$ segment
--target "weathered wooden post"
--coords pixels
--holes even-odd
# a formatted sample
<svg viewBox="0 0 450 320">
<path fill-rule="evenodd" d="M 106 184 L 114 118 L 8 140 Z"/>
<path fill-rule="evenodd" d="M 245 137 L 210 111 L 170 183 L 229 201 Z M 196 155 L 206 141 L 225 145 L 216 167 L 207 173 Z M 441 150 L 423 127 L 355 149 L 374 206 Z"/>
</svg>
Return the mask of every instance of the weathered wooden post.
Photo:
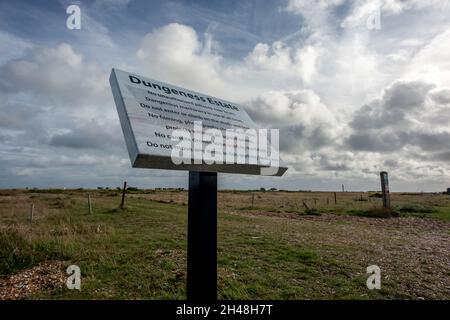
<svg viewBox="0 0 450 320">
<path fill-rule="evenodd" d="M 127 183 L 125 180 L 124 183 L 122 193 L 122 198 L 120 208 L 123 209 L 124 209 L 125 196 L 127 187 Z"/>
<path fill-rule="evenodd" d="M 30 214 L 29 219 L 30 217 L 30 223 L 32 223 L 34 216 L 34 204 L 31 204 L 30 209 Z"/>
<path fill-rule="evenodd" d="M 89 193 L 88 196 L 88 204 L 89 214 L 92 214 L 92 210 L 91 197 Z"/>
<path fill-rule="evenodd" d="M 337 194 L 338 193 L 334 192 L 334 203 L 337 204 Z"/>
<path fill-rule="evenodd" d="M 305 208 L 305 209 L 310 210 L 310 208 L 304 200 L 302 200 L 302 203 Z"/>
<path fill-rule="evenodd" d="M 392 209 L 391 208 L 390 203 L 389 182 L 388 184 L 388 173 L 384 171 L 382 171 L 381 173 L 380 171 L 380 176 L 382 192 L 383 205 L 383 209 L 388 210 Z"/>
</svg>

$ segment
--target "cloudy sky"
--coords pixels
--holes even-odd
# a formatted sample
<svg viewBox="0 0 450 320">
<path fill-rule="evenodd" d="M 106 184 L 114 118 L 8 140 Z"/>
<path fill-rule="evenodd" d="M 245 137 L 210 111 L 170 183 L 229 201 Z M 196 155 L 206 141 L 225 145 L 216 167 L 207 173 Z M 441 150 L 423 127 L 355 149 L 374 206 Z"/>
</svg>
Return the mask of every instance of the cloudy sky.
<svg viewBox="0 0 450 320">
<path fill-rule="evenodd" d="M 279 129 L 282 157 L 290 166 L 283 178 L 220 174 L 219 186 L 223 188 L 246 188 L 275 187 L 289 189 L 339 190 L 342 183 L 350 190 L 379 190 L 379 170 L 389 170 L 392 191 L 441 191 L 450 185 L 450 0 L 372 0 L 186 1 L 103 0 L 78 2 L 62 1 L 0 1 L 0 188 L 35 187 L 78 187 L 119 186 L 125 178 L 132 185 L 143 187 L 187 186 L 187 173 L 131 168 L 108 80 L 111 68 L 115 67 L 242 104 L 257 123 Z M 72 3 L 81 7 L 81 30 L 68 30 L 66 9 Z"/>
</svg>

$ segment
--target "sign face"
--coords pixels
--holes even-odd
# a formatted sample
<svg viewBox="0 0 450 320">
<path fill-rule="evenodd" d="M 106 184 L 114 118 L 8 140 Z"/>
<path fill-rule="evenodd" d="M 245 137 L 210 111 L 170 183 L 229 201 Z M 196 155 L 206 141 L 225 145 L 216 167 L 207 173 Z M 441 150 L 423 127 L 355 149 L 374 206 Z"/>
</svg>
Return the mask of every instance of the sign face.
<svg viewBox="0 0 450 320">
<path fill-rule="evenodd" d="M 275 139 L 270 131 L 270 144 L 268 137 L 269 130 L 259 130 L 241 106 L 227 101 L 127 72 L 113 68 L 110 77 L 110 83 L 130 158 L 133 167 L 193 171 L 273 175 L 281 176 L 288 169 L 280 164 L 278 153 L 278 130 Z"/>
</svg>

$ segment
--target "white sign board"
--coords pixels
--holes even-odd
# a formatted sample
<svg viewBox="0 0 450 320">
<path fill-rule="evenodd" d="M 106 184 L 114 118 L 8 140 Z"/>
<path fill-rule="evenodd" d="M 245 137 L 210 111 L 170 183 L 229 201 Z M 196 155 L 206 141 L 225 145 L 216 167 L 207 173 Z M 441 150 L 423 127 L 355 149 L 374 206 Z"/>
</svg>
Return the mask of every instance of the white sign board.
<svg viewBox="0 0 450 320">
<path fill-rule="evenodd" d="M 288 169 L 272 161 L 274 152 L 278 158 L 278 149 L 275 153 L 271 145 L 261 147 L 258 143 L 256 148 L 258 152 L 256 158 L 248 155 L 235 161 L 225 161 L 227 156 L 232 155 L 233 159 L 238 159 L 242 153 L 256 147 L 247 140 L 243 151 L 237 147 L 237 139 L 227 139 L 228 132 L 239 131 L 249 134 L 256 132 L 260 134 L 256 126 L 242 107 L 236 104 L 220 99 L 134 74 L 115 69 L 110 74 L 110 83 L 130 158 L 133 167 L 178 170 L 251 174 L 264 174 L 264 168 L 273 169 L 271 175 L 281 175 Z M 208 134 L 199 137 L 196 133 L 200 124 L 205 132 L 212 129 L 215 133 L 222 132 L 224 139 L 219 143 L 223 150 L 223 161 L 207 161 L 198 156 L 211 142 L 218 143 L 214 137 L 207 140 Z M 180 144 L 192 143 L 192 153 L 181 153 Z M 178 152 L 183 155 L 183 159 L 188 160 L 181 163 L 174 161 L 174 152 Z M 191 142 L 187 137 L 181 138 L 176 134 L 181 131 L 192 133 Z M 218 155 L 217 149 L 211 154 Z"/>
</svg>

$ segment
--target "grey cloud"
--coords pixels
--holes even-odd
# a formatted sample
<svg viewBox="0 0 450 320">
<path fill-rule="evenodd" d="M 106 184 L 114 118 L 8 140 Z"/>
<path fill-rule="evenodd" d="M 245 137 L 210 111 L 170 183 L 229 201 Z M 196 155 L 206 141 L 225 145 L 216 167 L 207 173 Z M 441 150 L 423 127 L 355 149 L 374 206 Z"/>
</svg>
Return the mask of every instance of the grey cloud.
<svg viewBox="0 0 450 320">
<path fill-rule="evenodd" d="M 0 110 L 0 137 L 1 145 L 0 173 L 10 174 L 7 179 L 0 179 L 1 186 L 25 185 L 27 180 L 45 183 L 66 182 L 85 185 L 99 185 L 108 181 L 115 183 L 124 176 L 139 180 L 145 186 L 164 183 L 163 177 L 177 175 L 185 183 L 187 174 L 130 169 L 121 131 L 116 118 L 111 117 L 114 108 L 105 70 L 113 63 L 181 85 L 214 94 L 222 91 L 229 100 L 248 100 L 268 90 L 280 90 L 254 99 L 249 112 L 259 123 L 280 128 L 281 147 L 302 173 L 324 180 L 324 187 L 329 188 L 331 182 L 327 177 L 342 175 L 355 176 L 361 181 L 367 174 L 377 181 L 378 166 L 402 165 L 398 172 L 426 168 L 419 172 L 424 176 L 444 164 L 430 162 L 433 158 L 448 163 L 448 118 L 449 90 L 435 91 L 432 84 L 421 82 L 398 82 L 387 88 L 380 99 L 372 101 L 356 113 L 350 127 L 342 128 L 348 114 L 339 112 L 359 106 L 368 94 L 373 94 L 397 77 L 415 69 L 394 66 L 391 59 L 385 59 L 385 55 L 403 48 L 395 43 L 407 37 L 421 38 L 420 45 L 426 45 L 430 39 L 427 35 L 438 32 L 437 25 L 447 28 L 441 21 L 429 24 L 436 16 L 423 20 L 423 16 L 407 30 L 383 23 L 383 32 L 371 32 L 369 42 L 364 41 L 367 30 L 363 33 L 343 31 L 336 22 L 348 14 L 343 8 L 342 16 L 332 16 L 304 15 L 310 26 L 301 30 L 299 38 L 293 38 L 291 52 L 310 45 L 317 56 L 315 63 L 305 63 L 313 74 L 306 90 L 303 82 L 292 80 L 290 67 L 268 72 L 256 71 L 244 61 L 240 63 L 218 54 L 229 51 L 231 41 L 223 42 L 225 51 L 210 50 L 209 44 L 190 27 L 170 25 L 153 31 L 142 42 L 137 56 L 132 52 L 140 45 L 135 41 L 144 30 L 133 30 L 123 26 L 110 32 L 101 26 L 115 24 L 92 24 L 95 19 L 86 20 L 82 32 L 70 32 L 76 36 L 50 39 L 48 43 L 73 40 L 73 46 L 61 45 L 54 48 L 32 48 L 23 58 L 17 59 L 22 53 L 9 57 L 0 68 L 0 99 L 29 99 L 33 105 L 30 119 L 24 108 Z M 110 40 L 125 38 L 131 30 L 135 36 L 123 50 L 109 49 Z M 447 52 L 443 46 L 432 50 L 445 58 Z M 246 188 L 246 178 L 238 176 L 237 186 Z M 337 1 L 350 10 L 352 6 L 348 1 Z M 122 21 L 133 19 L 126 9 Z M 91 119 L 98 119 L 99 123 L 82 126 Z M 298 176 L 294 176 L 292 185 L 298 187 Z M 46 45 L 45 41 L 38 40 L 32 45 Z M 445 71 L 438 63 L 432 70 Z M 127 0 L 117 0 L 118 4 L 126 5 Z M 45 108 L 45 112 L 38 112 L 39 106 Z M 438 75 L 421 79 L 437 79 Z M 3 160 L 9 149 L 11 156 Z M 443 76 L 439 83 L 448 83 Z M 276 56 L 275 63 L 284 62 Z M 112 112 L 103 119 L 106 110 Z M 301 68 L 296 71 L 304 74 L 305 70 Z M 376 151 L 376 154 L 359 151 Z M 278 184 L 273 179 L 268 184 Z M 114 0 L 107 0 L 108 7 Z M 447 165 L 446 178 L 450 171 Z"/>
<path fill-rule="evenodd" d="M 436 151 L 441 150 L 444 148 L 450 148 L 450 132 L 443 132 L 439 133 L 411 133 L 411 139 L 410 143 L 420 146 L 422 150 L 429 151 Z"/>
<path fill-rule="evenodd" d="M 399 166 L 399 162 L 397 160 L 389 159 L 388 159 L 383 162 L 383 165 L 388 168 L 397 168 Z"/>
<path fill-rule="evenodd" d="M 292 153 L 301 152 L 307 150 L 316 150 L 321 148 L 332 144 L 334 139 L 328 131 L 328 128 L 322 126 L 318 126 L 311 129 L 307 128 L 303 125 L 292 125 L 294 126 L 280 127 L 280 150 L 284 152 L 294 152 Z"/>
<path fill-rule="evenodd" d="M 413 82 L 397 82 L 384 91 L 382 98 L 375 100 L 364 106 L 355 114 L 354 119 L 350 122 L 350 126 L 354 129 L 358 130 L 373 129 L 378 129 L 390 126 L 395 126 L 406 125 L 410 122 L 404 117 L 413 111 L 423 108 L 427 93 L 436 86 L 435 85 L 418 81 Z"/>
<path fill-rule="evenodd" d="M 350 149 L 360 151 L 386 152 L 391 152 L 397 150 L 405 144 L 396 135 L 392 133 L 384 134 L 380 134 L 375 132 L 371 133 L 363 133 L 353 133 L 346 141 L 347 145 L 350 146 Z"/>
<path fill-rule="evenodd" d="M 448 89 L 444 89 L 446 90 L 440 90 L 431 94 L 431 97 L 436 103 L 441 104 L 450 104 L 450 90 Z"/>
<path fill-rule="evenodd" d="M 442 104 L 436 102 L 444 102 L 447 92 L 444 90 L 436 92 L 431 91 L 436 85 L 418 81 L 404 82 L 395 83 L 384 91 L 382 97 L 367 104 L 357 111 L 349 126 L 354 130 L 345 140 L 347 146 L 352 150 L 378 152 L 399 152 L 406 146 L 418 147 L 423 151 L 435 151 L 448 148 L 450 140 L 450 132 L 446 123 L 441 128 L 433 119 L 442 109 Z"/>
<path fill-rule="evenodd" d="M 70 132 L 52 135 L 49 144 L 56 147 L 63 147 L 79 149 L 94 149 L 105 150 L 117 144 L 124 144 L 123 140 L 120 135 L 114 134 L 112 132 L 108 132 L 95 121 L 90 121 L 90 122 L 74 128 L 70 130 Z"/>
<path fill-rule="evenodd" d="M 436 151 L 450 146 L 450 132 L 443 132 L 439 133 L 429 132 L 417 132 L 413 131 L 405 132 L 392 130 L 376 132 L 376 131 L 361 132 L 354 133 L 349 136 L 346 141 L 349 146 L 354 150 L 374 151 L 383 152 L 390 152 L 398 150 L 408 145 L 420 147 L 423 151 Z"/>
<path fill-rule="evenodd" d="M 21 103 L 11 103 L 7 102 L 0 105 L 0 128 L 6 128 L 14 130 L 20 130 L 28 128 L 32 125 L 36 123 L 36 114 L 42 110 L 38 106 Z"/>
<path fill-rule="evenodd" d="M 100 148 L 104 146 L 100 138 L 99 140 L 96 135 L 93 136 L 85 134 L 84 132 L 69 132 L 71 133 L 55 135 L 51 139 L 50 144 L 54 146 L 60 147 L 79 148 Z"/>
<path fill-rule="evenodd" d="M 280 129 L 280 148 L 282 152 L 297 153 L 301 153 L 310 150 L 316 150 L 332 144 L 338 135 L 339 129 L 335 118 L 328 108 L 321 101 L 318 95 L 311 90 L 295 90 L 293 91 L 270 91 L 265 93 L 250 101 L 247 109 L 251 117 L 262 126 L 269 126 Z"/>
<path fill-rule="evenodd" d="M 426 95 L 429 91 L 436 86 L 432 84 L 419 81 L 407 82 L 402 82 L 400 81 L 395 83 L 388 89 L 386 91 L 383 98 L 383 104 L 385 109 L 397 109 L 410 110 L 423 107 Z"/>
<path fill-rule="evenodd" d="M 433 156 L 433 158 L 439 161 L 443 161 L 450 162 L 450 151 L 445 151 L 447 152 L 442 152 L 437 154 Z"/>
<path fill-rule="evenodd" d="M 68 107 L 75 106 L 79 108 L 87 104 L 100 103 L 105 101 L 107 90 L 107 73 L 103 72 L 96 64 L 86 64 L 83 60 L 83 56 L 75 52 L 69 44 L 63 43 L 54 48 L 30 48 L 24 57 L 9 61 L 0 67 L 0 93 L 6 97 L 14 94 L 25 93 L 33 95 L 35 105 L 40 102 L 53 107 Z"/>
<path fill-rule="evenodd" d="M 320 159 L 320 167 L 322 170 L 333 171 L 345 171 L 350 170 L 350 168 L 348 164 L 344 163 L 343 159 L 339 161 L 334 161 L 328 158 L 329 157 L 322 156 Z"/>
<path fill-rule="evenodd" d="M 280 128 L 280 151 L 287 152 L 291 152 L 301 147 L 299 141 L 305 133 L 304 134 L 305 129 L 303 125 L 299 125 L 297 126 Z"/>
</svg>

